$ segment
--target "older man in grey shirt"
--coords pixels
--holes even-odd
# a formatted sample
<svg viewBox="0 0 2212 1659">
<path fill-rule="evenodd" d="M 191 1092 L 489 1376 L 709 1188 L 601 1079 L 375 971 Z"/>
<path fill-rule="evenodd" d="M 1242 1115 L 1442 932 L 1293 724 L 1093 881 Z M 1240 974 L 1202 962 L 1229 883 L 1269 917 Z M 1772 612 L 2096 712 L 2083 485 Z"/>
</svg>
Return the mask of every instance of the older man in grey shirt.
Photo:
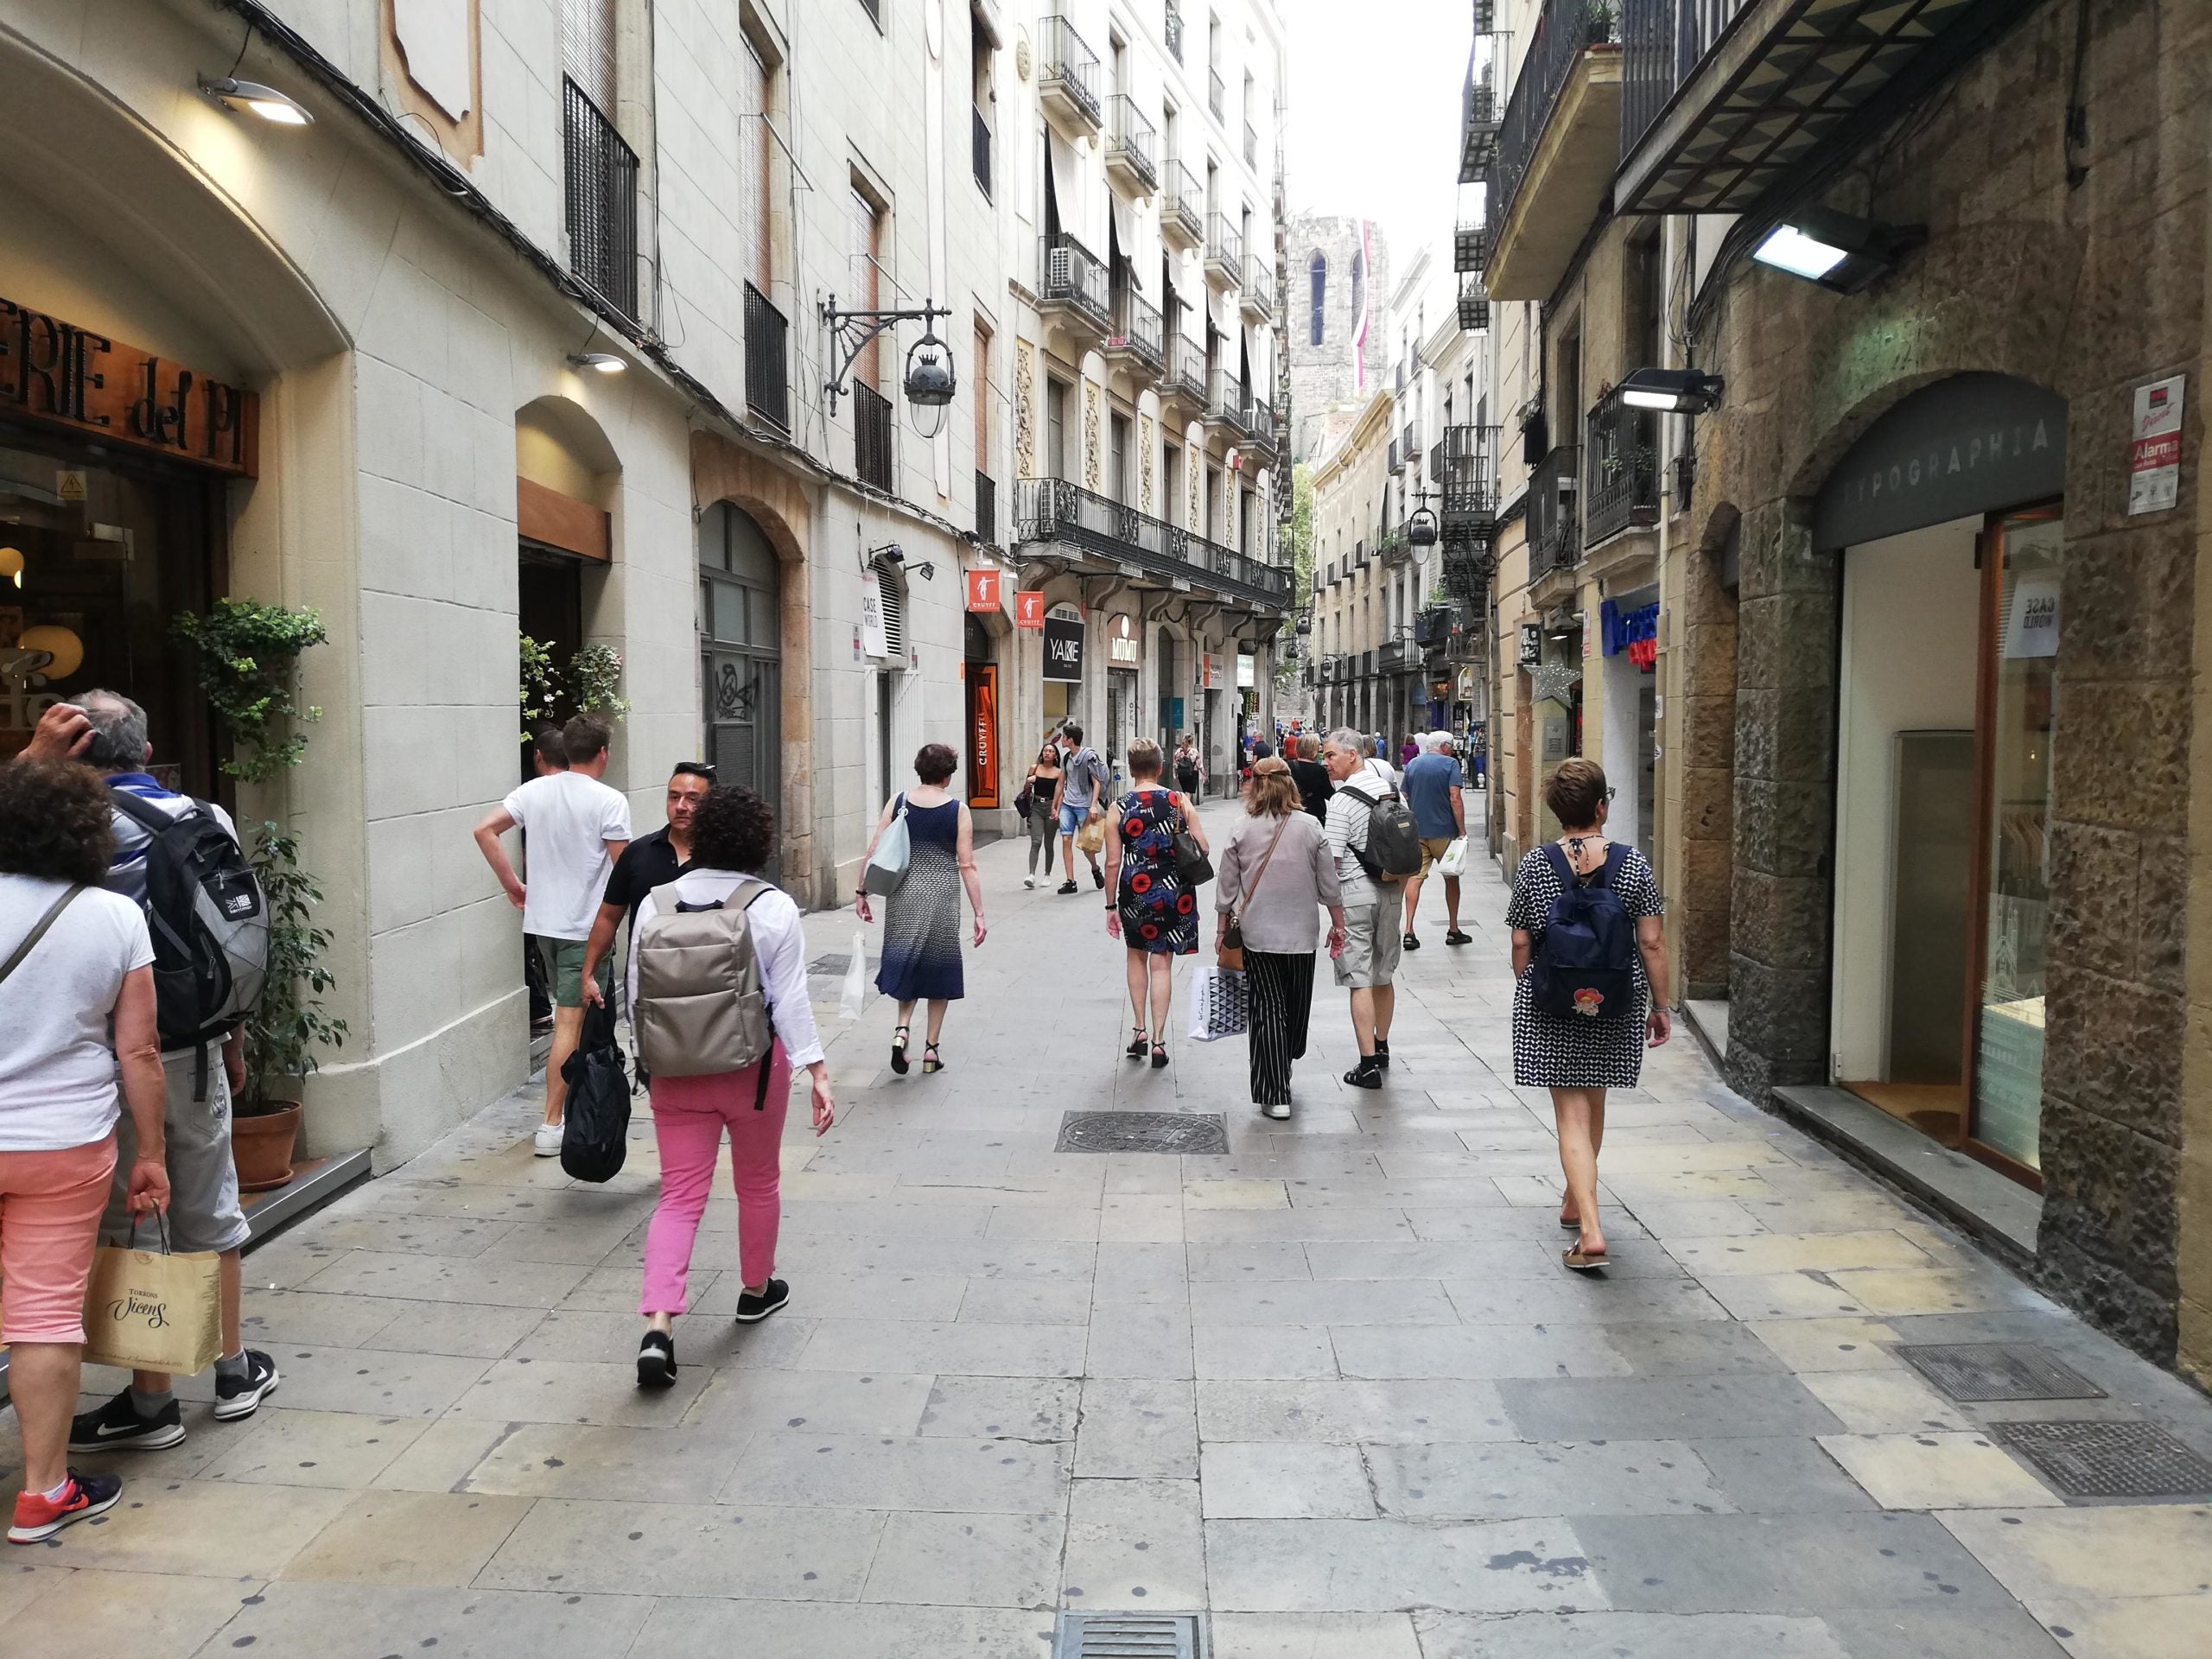
<svg viewBox="0 0 2212 1659">
<path fill-rule="evenodd" d="M 1372 807 L 1393 788 L 1376 776 L 1360 735 L 1346 728 L 1329 734 L 1321 759 L 1337 788 L 1329 801 L 1325 829 L 1331 852 L 1335 855 L 1345 917 L 1346 945 L 1335 962 L 1335 983 L 1348 990 L 1360 1060 L 1344 1081 L 1362 1089 L 1379 1089 L 1389 1062 L 1388 1039 L 1395 1010 L 1394 976 L 1402 950 L 1398 924 L 1398 884 L 1372 878 L 1358 855 L 1365 849 Z"/>
</svg>

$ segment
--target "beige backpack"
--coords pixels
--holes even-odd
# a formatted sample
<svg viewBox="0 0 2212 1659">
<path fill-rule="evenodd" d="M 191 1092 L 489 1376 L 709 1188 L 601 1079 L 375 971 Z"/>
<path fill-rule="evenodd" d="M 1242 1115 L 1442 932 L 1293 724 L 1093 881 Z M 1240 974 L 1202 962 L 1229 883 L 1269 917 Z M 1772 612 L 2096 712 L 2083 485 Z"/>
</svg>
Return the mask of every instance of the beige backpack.
<svg viewBox="0 0 2212 1659">
<path fill-rule="evenodd" d="M 767 1001 L 746 912 L 772 887 L 765 881 L 747 880 L 721 904 L 698 907 L 681 903 L 674 884 L 652 890 L 654 913 L 642 924 L 634 944 L 638 963 L 638 990 L 632 1017 L 642 1062 L 653 1077 L 685 1077 L 727 1073 L 760 1063 L 756 1109 L 765 1107 L 769 1067 L 765 1062 L 773 1044 L 772 1008 Z"/>
</svg>

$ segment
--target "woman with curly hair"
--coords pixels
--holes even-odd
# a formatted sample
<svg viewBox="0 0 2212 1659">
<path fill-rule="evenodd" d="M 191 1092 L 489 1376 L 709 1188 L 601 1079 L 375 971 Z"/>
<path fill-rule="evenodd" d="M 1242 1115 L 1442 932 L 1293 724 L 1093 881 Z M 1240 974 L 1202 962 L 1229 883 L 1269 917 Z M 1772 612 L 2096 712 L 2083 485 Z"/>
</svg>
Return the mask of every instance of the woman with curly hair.
<svg viewBox="0 0 2212 1659">
<path fill-rule="evenodd" d="M 1168 1064 L 1164 1041 L 1172 999 L 1173 957 L 1197 953 L 1197 897 L 1177 872 L 1173 838 L 1179 830 L 1190 834 L 1202 852 L 1210 849 L 1195 811 L 1185 797 L 1159 784 L 1164 761 L 1159 745 L 1147 739 L 1131 743 L 1127 758 L 1134 785 L 1107 815 L 1105 869 L 1107 888 L 1115 896 L 1108 905 L 1108 934 L 1125 942 L 1127 977 L 1135 1028 L 1126 1054 L 1141 1060 L 1148 1051 L 1155 1069 Z M 1147 1042 L 1147 996 L 1150 1007 L 1150 1039 Z"/>
<path fill-rule="evenodd" d="M 23 1480 L 8 1538 L 29 1545 L 117 1504 L 119 1479 L 68 1470 L 64 1460 L 80 1380 L 84 1300 L 117 1154 L 118 1077 L 137 1137 L 126 1198 L 134 1216 L 166 1208 L 165 1103 L 149 927 L 138 906 L 105 887 L 114 847 L 107 791 L 90 769 L 60 760 L 22 760 L 0 767 L 0 1341 L 10 1349 L 9 1387 L 23 1440 Z"/>
<path fill-rule="evenodd" d="M 640 1313 L 649 1320 L 637 1358 L 639 1387 L 664 1389 L 677 1381 L 672 1320 L 687 1311 L 688 1268 L 726 1130 L 730 1141 L 742 1285 L 734 1313 L 739 1323 L 763 1321 L 787 1303 L 790 1287 L 772 1275 L 780 1217 L 780 1149 L 794 1067 L 810 1072 L 813 1123 L 818 1135 L 836 1121 L 825 1058 L 807 995 L 804 940 L 798 906 L 787 894 L 755 874 L 769 860 L 774 848 L 773 811 L 758 795 L 739 786 L 716 786 L 697 805 L 690 827 L 691 861 L 671 883 L 652 891 L 639 905 L 632 938 L 649 948 L 650 925 L 664 906 L 707 911 L 733 900 L 742 907 L 773 1029 L 771 1052 L 758 1065 L 735 1071 L 651 1077 L 650 1096 L 661 1167 L 661 1191 L 647 1231 Z M 603 998 L 594 976 L 612 938 L 594 938 L 584 968 L 584 995 L 595 1007 Z M 628 970 L 630 1007 L 637 1008 L 639 948 L 632 947 Z M 768 1067 L 764 1093 L 760 1067 Z"/>
</svg>

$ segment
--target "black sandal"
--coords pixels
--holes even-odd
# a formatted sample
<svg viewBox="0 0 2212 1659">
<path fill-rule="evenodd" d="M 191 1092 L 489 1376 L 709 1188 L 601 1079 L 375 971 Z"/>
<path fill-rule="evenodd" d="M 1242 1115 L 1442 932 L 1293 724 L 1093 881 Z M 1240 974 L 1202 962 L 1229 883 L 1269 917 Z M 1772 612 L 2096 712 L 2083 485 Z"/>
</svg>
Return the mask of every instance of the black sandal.
<svg viewBox="0 0 2212 1659">
<path fill-rule="evenodd" d="M 938 1044 L 935 1042 L 925 1043 L 922 1070 L 925 1075 L 941 1071 L 946 1068 L 938 1052 Z"/>
<path fill-rule="evenodd" d="M 1150 1045 L 1151 1052 L 1151 1066 L 1155 1069 L 1164 1069 L 1168 1064 L 1168 1058 L 1164 1044 L 1155 1041 Z"/>
<path fill-rule="evenodd" d="M 894 1027 L 894 1035 L 891 1048 L 890 1067 L 896 1075 L 906 1075 L 909 1069 L 909 1063 L 906 1058 L 907 1042 L 910 1027 L 905 1024 Z"/>
<path fill-rule="evenodd" d="M 1128 1045 L 1124 1051 L 1127 1057 L 1132 1059 L 1141 1060 L 1145 1056 L 1147 1049 L 1147 1033 L 1145 1028 L 1140 1027 L 1135 1031 L 1132 1041 Z"/>
</svg>

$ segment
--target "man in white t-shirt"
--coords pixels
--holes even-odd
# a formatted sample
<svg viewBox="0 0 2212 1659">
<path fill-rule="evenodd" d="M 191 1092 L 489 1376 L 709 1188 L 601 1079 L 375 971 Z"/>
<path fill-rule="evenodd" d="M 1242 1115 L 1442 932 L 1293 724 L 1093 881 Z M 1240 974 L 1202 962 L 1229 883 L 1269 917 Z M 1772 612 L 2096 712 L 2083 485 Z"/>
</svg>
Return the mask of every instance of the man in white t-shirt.
<svg viewBox="0 0 2212 1659">
<path fill-rule="evenodd" d="M 612 728 L 597 716 L 580 715 L 569 721 L 562 734 L 569 767 L 534 779 L 515 789 L 474 830 L 474 838 L 511 902 L 523 912 L 524 932 L 537 941 L 555 1008 L 555 1031 L 546 1068 L 544 1119 L 535 1137 L 534 1150 L 539 1157 L 559 1154 L 566 1086 L 561 1069 L 578 1044 L 583 1016 L 582 976 L 585 946 L 613 863 L 632 839 L 627 799 L 602 782 Z M 518 826 L 525 831 L 529 882 L 518 878 L 499 837 Z"/>
</svg>

